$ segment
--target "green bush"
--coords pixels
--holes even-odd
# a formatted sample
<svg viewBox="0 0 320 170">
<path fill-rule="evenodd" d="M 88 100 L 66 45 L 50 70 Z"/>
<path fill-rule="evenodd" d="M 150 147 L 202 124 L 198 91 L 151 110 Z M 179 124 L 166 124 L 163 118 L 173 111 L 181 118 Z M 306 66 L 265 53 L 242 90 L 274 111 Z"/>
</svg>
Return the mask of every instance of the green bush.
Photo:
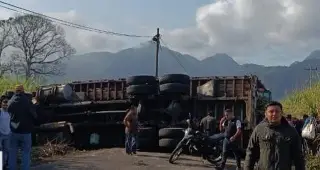
<svg viewBox="0 0 320 170">
<path fill-rule="evenodd" d="M 25 80 L 24 78 L 14 77 L 2 77 L 4 78 L 0 78 L 0 94 L 4 94 L 6 91 L 10 91 L 14 90 L 15 86 L 19 84 L 20 84 L 24 85 L 25 91 L 30 92 L 31 92 L 35 91 L 39 84 L 36 80 Z"/>
<path fill-rule="evenodd" d="M 284 112 L 287 114 L 291 114 L 296 117 L 300 117 L 304 114 L 316 113 L 319 114 L 320 112 L 320 83 L 315 83 L 312 87 L 299 90 L 297 90 L 288 95 L 282 102 L 284 108 Z"/>
</svg>

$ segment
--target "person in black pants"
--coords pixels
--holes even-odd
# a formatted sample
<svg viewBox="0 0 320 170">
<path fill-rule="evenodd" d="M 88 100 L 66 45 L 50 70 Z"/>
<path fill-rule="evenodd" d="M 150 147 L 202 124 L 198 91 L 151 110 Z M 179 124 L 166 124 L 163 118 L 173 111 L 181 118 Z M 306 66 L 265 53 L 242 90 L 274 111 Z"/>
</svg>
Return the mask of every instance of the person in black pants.
<svg viewBox="0 0 320 170">
<path fill-rule="evenodd" d="M 229 109 L 228 108 L 225 112 L 225 113 L 227 124 L 225 128 L 225 137 L 223 143 L 222 161 L 220 166 L 215 169 L 222 170 L 226 167 L 225 166 L 227 159 L 227 154 L 228 150 L 231 150 L 233 153 L 236 159 L 236 162 L 237 170 L 240 170 L 241 168 L 241 158 L 239 144 L 238 145 L 239 140 L 241 137 L 241 131 L 242 133 L 241 126 L 241 121 L 239 120 L 235 117 L 233 112 Z"/>
</svg>

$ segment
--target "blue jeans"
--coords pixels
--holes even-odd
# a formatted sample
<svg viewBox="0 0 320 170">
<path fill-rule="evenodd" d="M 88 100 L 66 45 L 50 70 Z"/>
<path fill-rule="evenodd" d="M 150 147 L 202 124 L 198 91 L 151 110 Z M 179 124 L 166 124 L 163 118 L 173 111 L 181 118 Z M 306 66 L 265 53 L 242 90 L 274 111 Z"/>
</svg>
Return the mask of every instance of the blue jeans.
<svg viewBox="0 0 320 170">
<path fill-rule="evenodd" d="M 7 165 L 8 161 L 8 158 L 10 146 L 10 135 L 6 135 L 0 134 L 0 151 L 4 152 L 3 153 L 3 165 Z M 0 168 L 2 168 L 1 166 Z"/>
<path fill-rule="evenodd" d="M 17 166 L 17 153 L 20 148 L 22 152 L 22 158 L 21 170 L 30 170 L 31 156 L 31 145 L 32 147 L 31 133 L 27 134 L 23 134 L 13 133 L 11 134 L 10 143 L 9 162 L 9 170 L 14 170 L 18 169 Z"/>
<path fill-rule="evenodd" d="M 134 133 L 126 133 L 125 146 L 126 152 L 127 154 L 136 153 L 136 134 Z"/>
<path fill-rule="evenodd" d="M 230 149 L 233 153 L 236 160 L 236 164 L 237 168 L 241 168 L 241 157 L 239 147 L 237 143 L 235 142 L 237 141 L 231 142 L 228 138 L 224 138 L 223 143 L 222 157 L 221 168 L 224 169 L 227 159 L 228 156 L 227 153 Z"/>
</svg>

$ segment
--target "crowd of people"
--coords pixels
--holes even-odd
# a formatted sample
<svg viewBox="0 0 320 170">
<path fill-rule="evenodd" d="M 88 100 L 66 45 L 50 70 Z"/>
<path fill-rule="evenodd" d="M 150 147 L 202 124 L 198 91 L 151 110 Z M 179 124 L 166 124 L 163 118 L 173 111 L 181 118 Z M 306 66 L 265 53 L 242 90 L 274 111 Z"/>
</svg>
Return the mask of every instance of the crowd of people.
<svg viewBox="0 0 320 170">
<path fill-rule="evenodd" d="M 17 159 L 18 151 L 21 150 L 21 163 L 20 170 L 30 170 L 31 157 L 32 137 L 32 133 L 35 121 L 37 117 L 35 105 L 27 94 L 25 93 L 23 85 L 17 85 L 15 88 L 15 92 L 13 96 L 3 95 L 0 100 L 1 105 L 0 114 L 0 149 L 3 154 L 3 169 L 15 170 L 18 169 L 17 163 Z"/>
<path fill-rule="evenodd" d="M 294 165 L 296 170 L 305 170 L 305 160 L 303 152 L 302 138 L 301 133 L 303 128 L 311 121 L 315 120 L 315 115 L 307 116 L 306 114 L 303 119 L 299 120 L 294 118 L 290 115 L 284 116 L 281 103 L 273 101 L 266 106 L 265 113 L 265 117 L 255 128 L 249 140 L 248 146 L 246 150 L 246 156 L 244 166 L 244 170 L 253 170 L 256 163 L 259 169 L 271 169 L 269 170 L 290 169 Z M 207 116 L 202 119 L 198 128 L 209 136 L 216 135 L 223 135 L 222 161 L 215 169 L 224 169 L 227 159 L 228 151 L 232 151 L 235 156 L 237 169 L 241 169 L 241 151 L 239 143 L 243 129 L 241 121 L 237 119 L 232 110 L 226 109 L 224 114 L 218 125 L 219 132 L 216 131 L 216 122 L 212 112 L 210 110 Z M 126 143 L 125 145 L 127 154 L 136 154 L 136 143 L 137 145 L 136 135 L 139 130 L 138 125 L 138 115 L 136 107 L 132 106 L 128 110 L 123 122 L 126 128 Z"/>
</svg>

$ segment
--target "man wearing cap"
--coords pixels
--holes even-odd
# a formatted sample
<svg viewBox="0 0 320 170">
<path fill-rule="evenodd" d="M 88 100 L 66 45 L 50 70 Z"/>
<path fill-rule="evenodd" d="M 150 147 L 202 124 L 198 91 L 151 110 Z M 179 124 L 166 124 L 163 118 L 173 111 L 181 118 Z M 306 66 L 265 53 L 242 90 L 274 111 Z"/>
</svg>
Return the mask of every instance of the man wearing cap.
<svg viewBox="0 0 320 170">
<path fill-rule="evenodd" d="M 8 112 L 12 114 L 11 125 L 11 130 L 12 132 L 11 137 L 9 157 L 9 169 L 14 170 L 18 169 L 17 166 L 17 154 L 19 147 L 21 147 L 22 153 L 21 166 L 21 170 L 30 170 L 31 150 L 32 141 L 31 139 L 31 135 L 34 125 L 35 115 L 32 102 L 31 101 L 24 92 L 24 88 L 23 85 L 17 85 L 15 89 L 15 93 L 12 97 L 8 103 Z"/>
</svg>

